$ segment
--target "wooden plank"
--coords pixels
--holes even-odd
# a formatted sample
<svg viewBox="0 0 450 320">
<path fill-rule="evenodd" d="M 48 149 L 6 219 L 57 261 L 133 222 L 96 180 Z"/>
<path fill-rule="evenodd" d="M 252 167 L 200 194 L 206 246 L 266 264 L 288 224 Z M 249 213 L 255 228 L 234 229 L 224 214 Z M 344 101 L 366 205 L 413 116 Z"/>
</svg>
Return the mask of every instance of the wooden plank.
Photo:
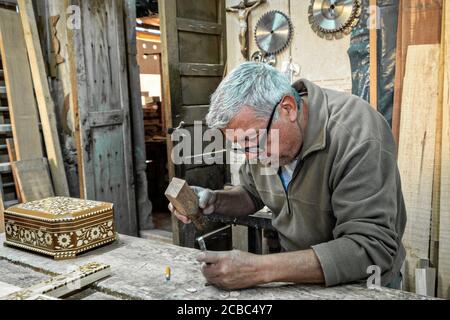
<svg viewBox="0 0 450 320">
<path fill-rule="evenodd" d="M 442 108 L 443 106 L 442 129 L 442 142 L 441 165 L 440 211 L 439 246 L 438 281 L 438 297 L 450 299 L 450 0 L 445 0 L 444 8 L 443 31 L 443 37 L 441 54 L 444 62 L 443 69 Z"/>
<path fill-rule="evenodd" d="M 221 35 L 223 30 L 223 26 L 221 24 L 194 20 L 182 18 L 177 18 L 177 26 L 178 30 L 183 31 L 210 34 Z"/>
<path fill-rule="evenodd" d="M 46 154 L 49 161 L 49 165 L 56 195 L 61 196 L 69 196 L 69 191 L 57 128 L 54 102 L 50 93 L 43 55 L 32 2 L 31 0 L 18 0 L 18 1 L 28 54 L 39 110 L 46 150 Z"/>
<path fill-rule="evenodd" d="M 54 193 L 51 181 L 47 160 L 44 157 L 39 159 L 31 160 L 23 160 L 12 163 L 11 164 L 12 169 L 17 180 L 17 184 L 19 188 L 21 200 L 24 202 L 28 202 L 43 199 L 54 196 Z"/>
<path fill-rule="evenodd" d="M 180 74 L 184 76 L 218 76 L 223 77 L 224 67 L 223 65 L 208 64 L 188 63 L 187 63 L 180 63 Z"/>
<path fill-rule="evenodd" d="M 436 119 L 438 106 L 439 70 L 439 45 L 422 45 L 418 46 L 410 46 L 408 50 L 405 79 L 403 87 L 402 112 L 400 135 L 399 158 L 398 160 L 408 220 L 403 240 L 407 253 L 406 268 L 407 274 L 405 280 L 408 290 L 414 290 L 414 272 L 419 258 L 428 258 L 429 250 L 433 183 L 435 152 L 436 128 Z"/>
<path fill-rule="evenodd" d="M 440 43 L 441 37 L 441 10 L 442 0 L 400 0 L 399 7 L 399 21 L 396 62 L 396 70 L 394 94 L 393 115 L 393 122 L 392 126 L 394 136 L 398 144 L 399 138 L 402 100 L 402 93 L 403 81 L 405 74 L 405 69 L 407 50 L 409 45 L 436 44 Z"/>
<path fill-rule="evenodd" d="M 370 25 L 370 34 L 369 39 L 370 55 L 370 104 L 374 109 L 378 110 L 378 39 L 377 35 L 378 31 L 377 27 L 378 21 L 378 13 L 377 0 L 370 0 L 370 20 L 372 25 Z"/>
<path fill-rule="evenodd" d="M 56 276 L 30 287 L 10 294 L 0 298 L 2 300 L 27 300 L 37 295 L 46 295 L 55 298 L 60 298 L 64 296 L 77 291 L 92 284 L 97 281 L 111 275 L 111 270 L 109 265 L 97 263 L 90 263 L 80 267 L 69 273 Z"/>
<path fill-rule="evenodd" d="M 38 123 L 39 119 L 35 101 L 31 74 L 27 54 L 23 30 L 19 15 L 18 13 L 0 8 L 0 41 L 3 65 L 8 94 L 8 102 L 10 110 L 12 128 L 17 156 L 18 160 L 28 160 L 43 157 L 42 147 Z"/>
<path fill-rule="evenodd" d="M 5 230 L 4 215 L 5 206 L 4 201 L 3 187 L 2 178 L 0 174 L 0 235 L 2 232 L 3 234 Z"/>
<path fill-rule="evenodd" d="M 179 61 L 179 55 L 177 29 L 173 27 L 176 25 L 176 14 L 160 14 L 162 48 L 162 94 L 163 98 L 162 103 L 164 110 L 165 123 L 170 127 L 177 127 L 176 121 L 179 120 L 172 116 L 173 110 L 172 106 L 181 104 L 181 94 L 180 90 L 171 90 L 175 87 L 181 87 L 181 83 L 178 71 L 173 68 L 173 63 Z M 167 138 L 168 170 L 169 180 L 175 177 L 175 167 L 171 156 L 174 145 L 168 133 Z M 176 246 L 181 244 L 180 231 L 180 222 L 173 214 L 171 217 L 173 237 L 173 242 Z M 176 4 L 175 0 L 159 1 L 159 9 L 161 13 L 170 12 L 170 8 L 175 8 Z"/>
<path fill-rule="evenodd" d="M 133 138 L 134 160 L 135 179 L 136 189 L 136 207 L 138 214 L 139 227 L 140 231 L 146 230 L 154 228 L 152 220 L 152 205 L 149 199 L 148 192 L 148 184 L 146 171 L 147 167 L 146 161 L 147 159 L 146 155 L 145 136 L 143 122 L 144 116 L 140 91 L 141 91 L 140 74 L 137 58 L 138 52 L 136 42 L 136 9 L 135 0 L 127 0 L 124 2 L 125 26 L 126 32 L 127 60 L 129 77 L 130 97 L 130 112 L 133 125 L 131 126 Z M 156 46 L 159 52 L 160 53 L 159 46 Z M 159 64 L 161 63 L 161 59 L 159 59 Z M 153 49 L 153 45 L 149 46 Z"/>
<path fill-rule="evenodd" d="M 9 163 L 0 163 L 0 173 L 10 173 L 11 171 L 11 167 Z"/>
<path fill-rule="evenodd" d="M 117 111 L 101 112 L 90 112 L 88 117 L 90 125 L 91 128 L 109 126 L 122 125 L 124 121 L 124 114 L 122 110 L 115 110 Z"/>
<path fill-rule="evenodd" d="M 0 134 L 6 134 L 11 133 L 13 132 L 13 128 L 12 125 L 8 125 L 2 124 L 0 126 Z"/>
<path fill-rule="evenodd" d="M 10 162 L 16 162 L 17 160 L 16 151 L 15 153 L 14 143 L 13 139 L 7 139 L 6 141 L 9 158 Z M 13 173 L 13 177 L 15 185 L 16 192 L 18 199 L 18 203 L 22 202 L 20 188 L 19 188 L 17 176 L 16 175 L 14 170 Z"/>
</svg>

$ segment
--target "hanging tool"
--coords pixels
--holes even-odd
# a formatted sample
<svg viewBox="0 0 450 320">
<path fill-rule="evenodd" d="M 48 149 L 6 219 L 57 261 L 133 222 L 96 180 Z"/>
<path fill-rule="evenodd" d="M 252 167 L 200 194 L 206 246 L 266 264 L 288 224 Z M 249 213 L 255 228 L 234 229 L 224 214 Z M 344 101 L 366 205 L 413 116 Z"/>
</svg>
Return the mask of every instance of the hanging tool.
<svg viewBox="0 0 450 320">
<path fill-rule="evenodd" d="M 287 48 L 291 41 L 293 36 L 293 26 L 289 17 L 281 11 L 274 10 L 266 13 L 259 19 L 255 28 L 255 41 L 260 50 L 267 56 L 275 55 Z"/>
<path fill-rule="evenodd" d="M 311 0 L 308 13 L 309 15 L 309 21 L 313 30 L 322 38 L 329 40 L 340 39 L 349 34 L 353 28 L 358 24 L 362 9 L 361 0 Z"/>
</svg>

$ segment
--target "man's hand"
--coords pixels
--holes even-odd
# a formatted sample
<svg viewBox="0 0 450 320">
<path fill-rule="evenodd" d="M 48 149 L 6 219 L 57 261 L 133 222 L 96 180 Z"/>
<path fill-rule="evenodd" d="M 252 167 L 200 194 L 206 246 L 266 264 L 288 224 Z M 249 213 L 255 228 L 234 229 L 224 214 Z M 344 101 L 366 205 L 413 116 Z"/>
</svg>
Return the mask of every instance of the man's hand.
<svg viewBox="0 0 450 320">
<path fill-rule="evenodd" d="M 199 187 L 190 187 L 196 194 L 199 199 L 199 207 L 202 214 L 206 215 L 214 213 L 216 208 L 217 196 L 216 192 L 211 190 Z M 182 222 L 185 224 L 191 223 L 191 220 L 185 216 L 178 213 L 171 203 L 170 203 L 168 207 L 171 212 Z"/>
<path fill-rule="evenodd" d="M 228 252 L 203 252 L 198 256 L 197 261 L 202 262 L 202 273 L 209 283 L 223 289 L 232 290 L 243 289 L 253 287 L 264 283 L 263 272 L 261 272 L 260 256 L 235 250 Z"/>
</svg>

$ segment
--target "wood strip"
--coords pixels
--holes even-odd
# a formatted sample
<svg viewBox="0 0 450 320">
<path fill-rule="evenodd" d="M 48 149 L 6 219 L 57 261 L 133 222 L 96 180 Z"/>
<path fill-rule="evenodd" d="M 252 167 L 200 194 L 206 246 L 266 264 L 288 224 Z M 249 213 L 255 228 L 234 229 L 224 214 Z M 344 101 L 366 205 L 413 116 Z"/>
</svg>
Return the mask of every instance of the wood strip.
<svg viewBox="0 0 450 320">
<path fill-rule="evenodd" d="M 12 128 L 17 156 L 18 160 L 26 160 L 39 158 L 43 157 L 42 147 L 38 123 L 39 119 L 34 96 L 32 80 L 28 60 L 23 31 L 19 15 L 16 12 L 0 8 L 0 40 L 2 59 L 8 95 L 8 102 L 10 110 Z"/>
<path fill-rule="evenodd" d="M 54 102 L 50 93 L 43 55 L 32 2 L 31 0 L 18 0 L 28 54 L 36 93 L 46 150 L 55 191 L 58 196 L 69 196 L 69 189 L 59 139 L 57 128 Z"/>
<path fill-rule="evenodd" d="M 443 68 L 443 89 L 442 93 L 443 119 L 441 166 L 440 213 L 439 248 L 438 281 L 438 297 L 450 299 L 450 0 L 445 0 L 444 9 L 443 30 L 442 55 L 444 63 Z"/>
<path fill-rule="evenodd" d="M 439 73 L 439 55 L 440 49 L 439 45 L 422 45 L 418 46 L 410 46 L 408 50 L 402 104 L 402 114 L 400 130 L 399 165 L 408 220 L 403 240 L 407 252 L 405 284 L 407 289 L 414 292 L 414 276 L 417 263 L 420 258 L 427 259 L 429 254 L 429 250 L 432 198 L 435 152 L 436 130 L 436 119 L 438 103 Z"/>
<path fill-rule="evenodd" d="M 51 181 L 47 159 L 43 158 L 38 159 L 17 161 L 11 164 L 12 170 L 17 180 L 17 184 L 20 191 L 19 193 L 22 201 L 27 202 L 43 199 L 54 196 L 54 193 Z"/>
<path fill-rule="evenodd" d="M 370 52 L 369 57 L 370 55 L 370 103 L 372 107 L 376 110 L 378 110 L 378 46 L 377 42 L 378 36 L 377 37 L 378 28 L 378 13 L 377 0 L 370 0 L 370 11 L 371 15 L 370 20 L 371 21 L 370 30 L 369 42 Z"/>
<path fill-rule="evenodd" d="M 405 73 L 405 66 L 408 45 L 436 44 L 440 43 L 441 37 L 441 8 L 442 0 L 400 0 L 399 7 L 399 22 L 397 46 L 396 68 L 396 72 L 394 90 L 393 119 L 392 127 L 394 136 L 398 145 L 400 126 L 402 93 L 403 81 Z"/>
<path fill-rule="evenodd" d="M 5 300 L 28 300 L 37 295 L 46 295 L 55 298 L 60 298 L 64 296 L 77 291 L 101 279 L 111 275 L 111 270 L 109 265 L 97 263 L 89 263 L 89 264 L 82 266 L 67 274 L 56 276 L 33 286 L 10 294 L 0 299 Z"/>
<path fill-rule="evenodd" d="M 224 71 L 224 65 L 212 64 L 187 63 L 180 63 L 179 67 L 180 69 L 180 74 L 184 76 L 222 76 Z"/>
<path fill-rule="evenodd" d="M 3 234 L 5 230 L 4 215 L 5 206 L 4 202 L 3 187 L 2 178 L 0 174 L 0 235 L 2 232 Z"/>
<path fill-rule="evenodd" d="M 14 143 L 13 139 L 6 139 L 7 148 L 10 162 L 16 162 L 17 160 L 16 151 L 15 153 Z M 22 202 L 20 189 L 19 189 L 17 176 L 15 175 L 15 171 L 13 171 L 13 177 L 15 185 L 16 192 L 19 204 L 20 203 Z"/>
<path fill-rule="evenodd" d="M 181 31 L 191 32 L 202 33 L 206 34 L 221 35 L 223 30 L 223 26 L 221 24 L 194 20 L 182 18 L 176 18 L 177 29 Z"/>
</svg>

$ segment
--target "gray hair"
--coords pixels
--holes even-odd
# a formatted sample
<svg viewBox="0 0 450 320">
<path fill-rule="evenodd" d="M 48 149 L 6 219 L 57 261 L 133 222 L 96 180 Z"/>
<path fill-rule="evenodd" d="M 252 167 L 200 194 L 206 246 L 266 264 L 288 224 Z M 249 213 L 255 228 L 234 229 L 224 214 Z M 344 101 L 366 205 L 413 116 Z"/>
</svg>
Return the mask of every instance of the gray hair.
<svg viewBox="0 0 450 320">
<path fill-rule="evenodd" d="M 287 77 L 276 69 L 264 63 L 254 62 L 247 62 L 242 64 L 232 71 L 222 82 L 212 96 L 209 112 L 206 118 L 206 122 L 210 128 L 222 129 L 226 127 L 229 123 L 241 110 L 245 106 L 251 107 L 256 112 L 256 116 L 265 118 L 270 116 L 276 103 L 280 101 L 284 96 L 288 95 L 296 97 L 295 90 L 291 85 Z"/>
</svg>

